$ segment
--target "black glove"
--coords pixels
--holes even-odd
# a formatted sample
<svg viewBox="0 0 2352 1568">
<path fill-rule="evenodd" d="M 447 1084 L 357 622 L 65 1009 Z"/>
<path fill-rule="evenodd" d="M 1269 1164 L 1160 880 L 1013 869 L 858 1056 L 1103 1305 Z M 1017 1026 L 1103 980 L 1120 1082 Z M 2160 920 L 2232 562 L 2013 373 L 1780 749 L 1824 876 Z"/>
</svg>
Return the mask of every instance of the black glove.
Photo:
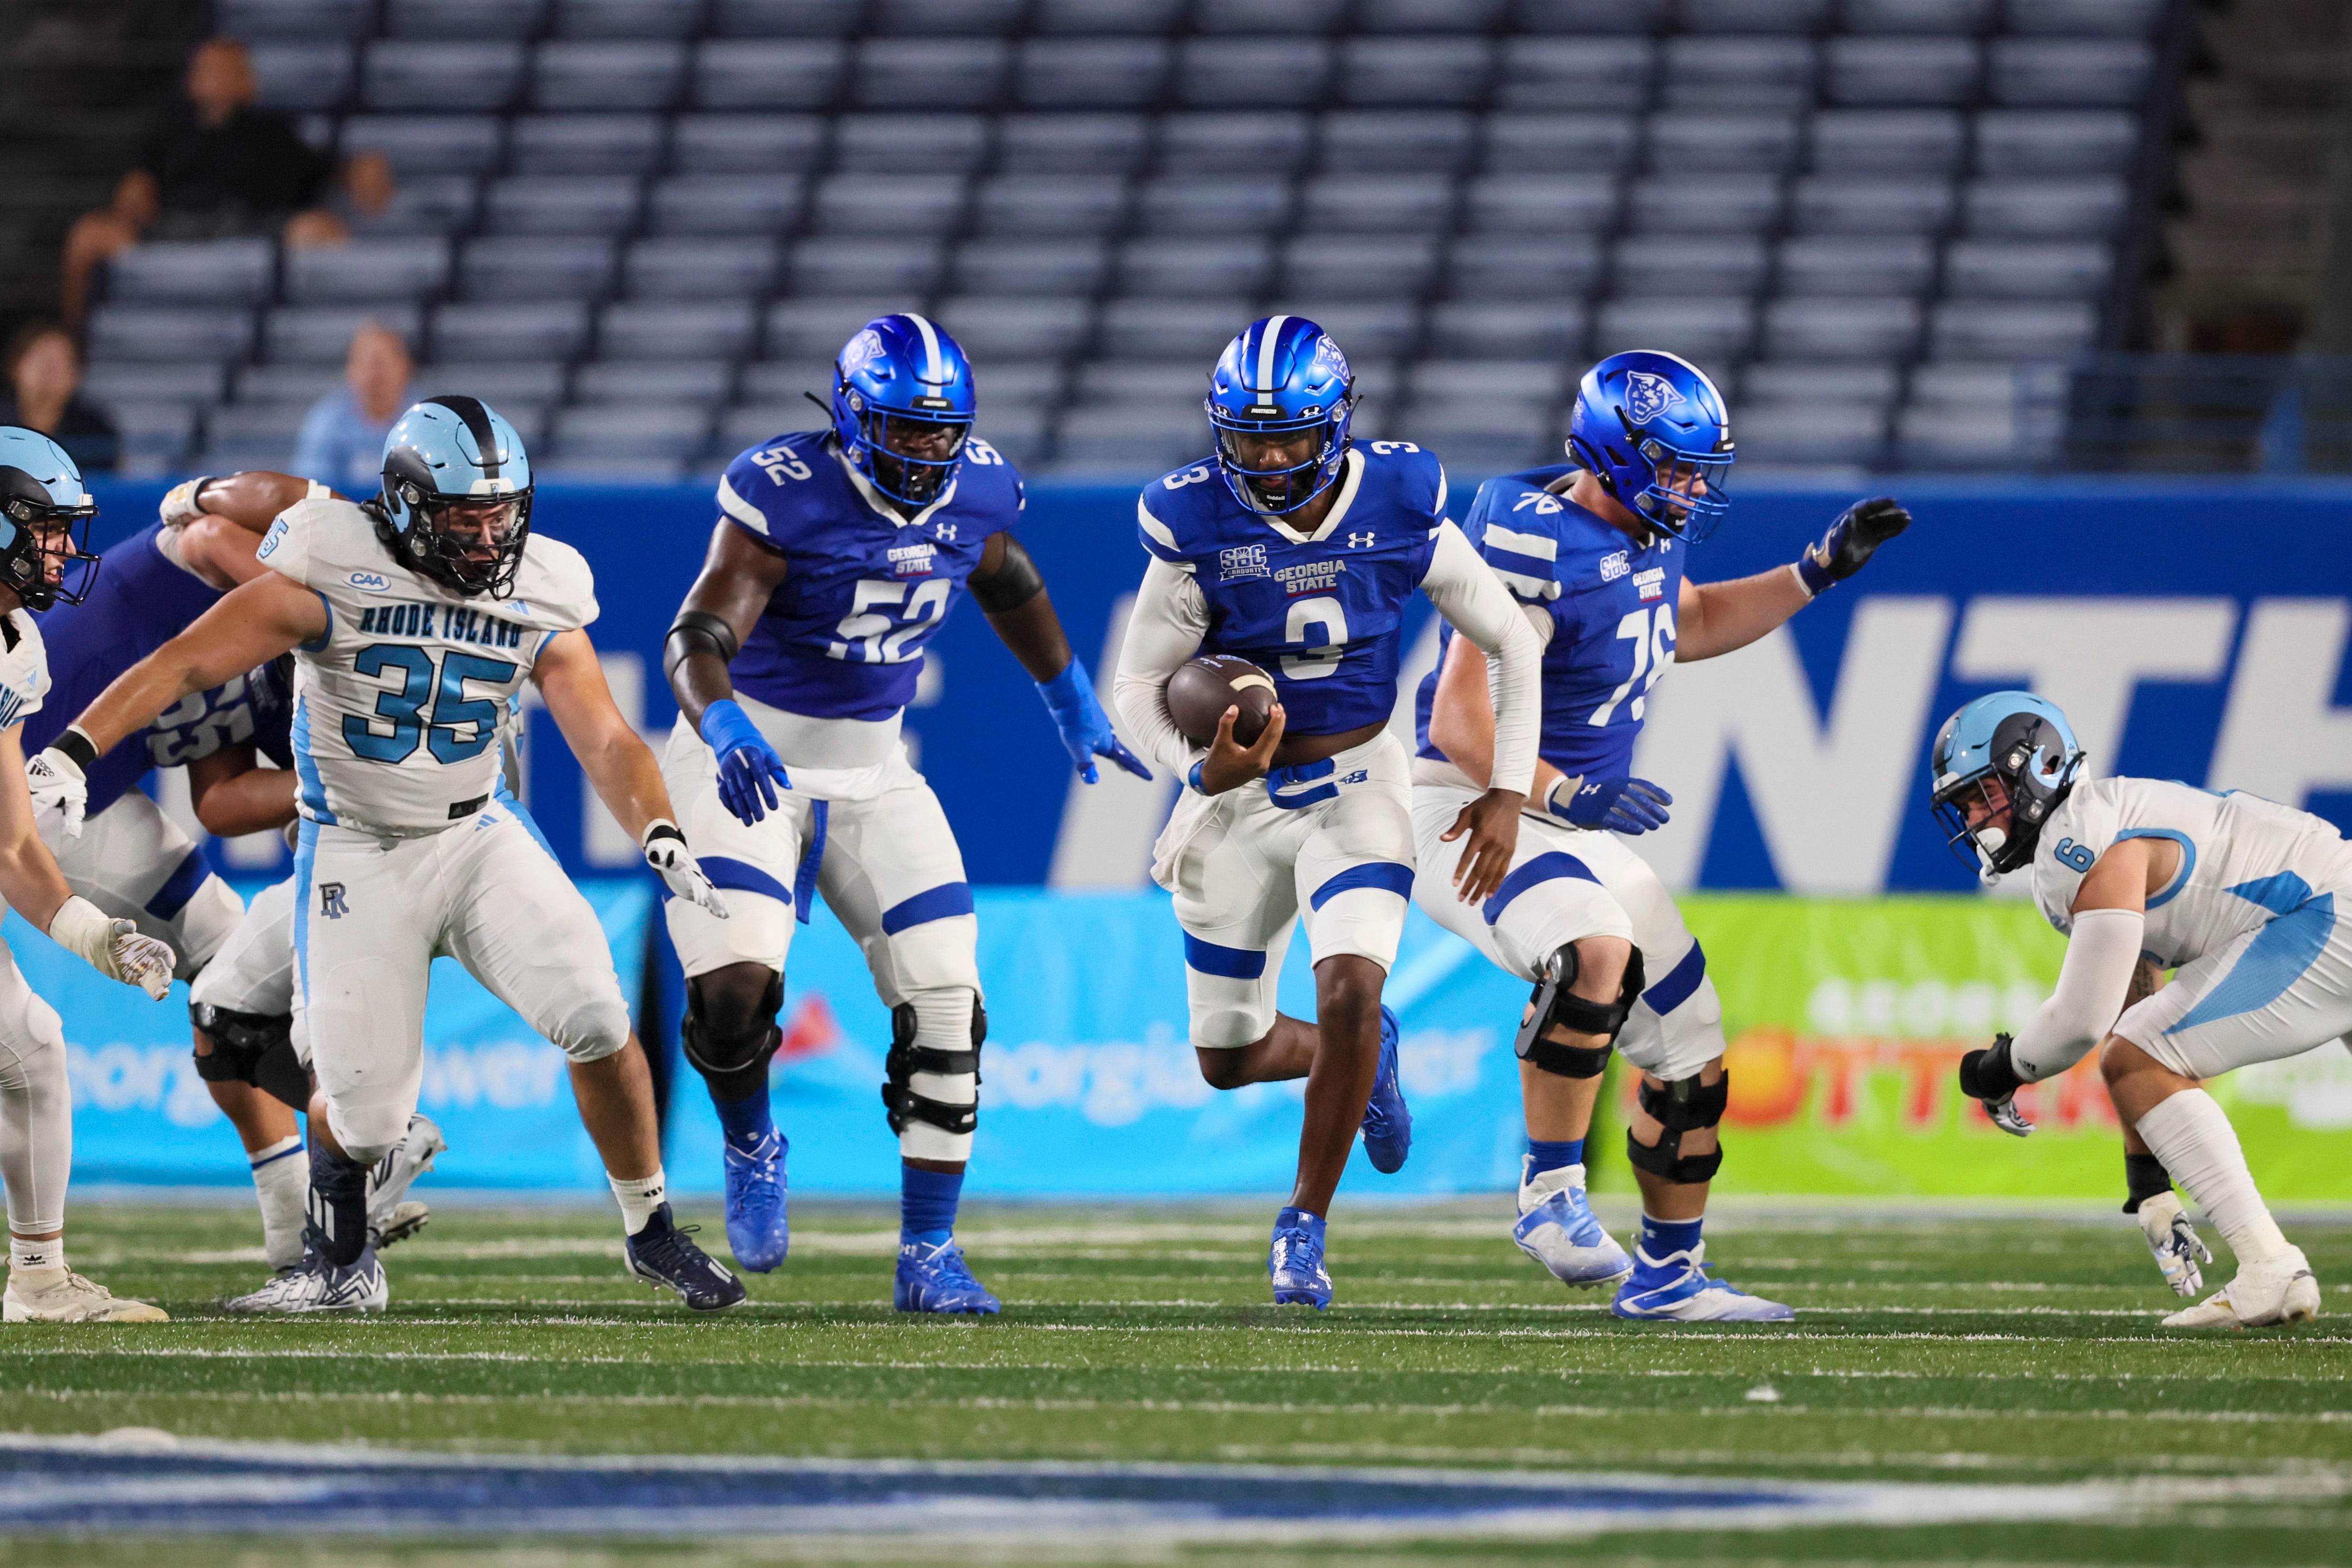
<svg viewBox="0 0 2352 1568">
<path fill-rule="evenodd" d="M 1910 525 L 1910 513 L 1892 498 L 1879 497 L 1855 503 L 1832 523 L 1821 542 L 1808 548 L 1798 563 L 1798 570 L 1809 589 L 1816 594 L 1834 583 L 1843 581 L 1860 571 L 1881 544 L 1904 531 Z"/>
<path fill-rule="evenodd" d="M 1982 1101 L 1988 1116 L 2000 1131 L 2021 1138 L 2032 1134 L 2035 1126 L 2015 1107 L 2013 1096 L 2022 1081 L 2011 1063 L 2011 1037 L 2005 1033 L 1998 1035 L 1991 1048 L 1966 1053 L 1958 1068 L 1961 1091 Z"/>
</svg>

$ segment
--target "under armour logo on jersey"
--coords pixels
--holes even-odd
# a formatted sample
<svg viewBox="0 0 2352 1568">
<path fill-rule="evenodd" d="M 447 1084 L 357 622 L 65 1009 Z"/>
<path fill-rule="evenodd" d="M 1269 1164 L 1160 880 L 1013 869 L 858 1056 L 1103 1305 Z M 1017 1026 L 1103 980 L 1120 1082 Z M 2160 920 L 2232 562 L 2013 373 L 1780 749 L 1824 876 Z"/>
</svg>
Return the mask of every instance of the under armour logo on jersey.
<svg viewBox="0 0 2352 1568">
<path fill-rule="evenodd" d="M 1351 532 L 1347 536 L 1349 548 L 1368 548 L 1375 542 L 1375 533 L 1370 531 L 1360 532 Z"/>
<path fill-rule="evenodd" d="M 320 884 L 320 915 L 328 919 L 340 919 L 348 913 L 344 884 L 337 881 Z"/>
<path fill-rule="evenodd" d="M 935 536 L 940 540 L 952 542 L 958 538 L 958 524 L 941 521 L 935 524 Z"/>
<path fill-rule="evenodd" d="M 1627 416 L 1634 425 L 1645 425 L 1684 400 L 1682 395 L 1664 377 L 1654 373 L 1636 371 L 1627 374 Z"/>
</svg>

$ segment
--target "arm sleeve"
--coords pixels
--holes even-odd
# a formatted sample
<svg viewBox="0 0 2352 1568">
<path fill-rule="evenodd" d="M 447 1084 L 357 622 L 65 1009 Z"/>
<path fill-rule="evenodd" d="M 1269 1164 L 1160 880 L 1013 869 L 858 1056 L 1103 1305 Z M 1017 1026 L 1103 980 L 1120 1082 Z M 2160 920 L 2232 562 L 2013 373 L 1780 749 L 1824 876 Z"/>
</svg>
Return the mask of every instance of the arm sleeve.
<svg viewBox="0 0 2352 1568">
<path fill-rule="evenodd" d="M 1488 656 L 1490 689 L 1496 719 L 1490 787 L 1528 794 L 1532 786 L 1540 726 L 1540 668 L 1542 649 L 1520 606 L 1453 523 L 1443 526 L 1421 586 L 1448 622 Z"/>
<path fill-rule="evenodd" d="M 2055 991 L 2017 1033 L 2012 1043 L 2011 1060 L 2021 1079 L 2038 1082 L 2070 1068 L 2108 1034 L 2122 1011 L 2142 950 L 2146 915 L 2138 910 L 2095 909 L 2076 914 Z"/>
<path fill-rule="evenodd" d="M 1207 605 L 1192 575 L 1156 557 L 1149 565 L 1127 621 L 1113 690 L 1114 704 L 1146 755 L 1183 778 L 1195 762 L 1207 755 L 1206 748 L 1195 746 L 1177 727 L 1167 707 L 1165 689 L 1169 678 L 1198 651 L 1208 626 Z"/>
</svg>

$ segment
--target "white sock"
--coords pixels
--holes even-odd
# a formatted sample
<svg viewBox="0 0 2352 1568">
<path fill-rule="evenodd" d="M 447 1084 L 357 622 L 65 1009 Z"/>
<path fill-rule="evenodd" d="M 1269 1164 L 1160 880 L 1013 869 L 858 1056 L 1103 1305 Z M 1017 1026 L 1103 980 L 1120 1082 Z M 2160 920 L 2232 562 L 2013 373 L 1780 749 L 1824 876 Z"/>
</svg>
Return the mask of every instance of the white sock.
<svg viewBox="0 0 2352 1568">
<path fill-rule="evenodd" d="M 653 1174 L 641 1178 L 623 1178 L 608 1175 L 608 1180 L 624 1215 L 625 1234 L 635 1236 L 645 1227 L 656 1209 L 665 1202 L 665 1173 L 658 1168 Z"/>
<path fill-rule="evenodd" d="M 12 1233 L 10 1238 L 9 1263 L 12 1271 L 61 1269 L 66 1266 L 62 1237 L 41 1241 L 27 1240 Z"/>
<path fill-rule="evenodd" d="M 2137 1129 L 2176 1183 L 2191 1195 L 2225 1237 L 2242 1266 L 2286 1251 L 2290 1246 L 2267 1210 L 2252 1178 L 2233 1127 L 2218 1103 L 2203 1089 L 2191 1089 L 2172 1094 L 2141 1117 Z"/>
<path fill-rule="evenodd" d="M 304 1146 L 299 1137 L 291 1135 L 248 1155 L 263 1223 L 266 1260 L 273 1269 L 288 1268 L 300 1261 L 304 1251 L 305 1199 L 309 1183 L 309 1165 L 300 1156 Z"/>
</svg>

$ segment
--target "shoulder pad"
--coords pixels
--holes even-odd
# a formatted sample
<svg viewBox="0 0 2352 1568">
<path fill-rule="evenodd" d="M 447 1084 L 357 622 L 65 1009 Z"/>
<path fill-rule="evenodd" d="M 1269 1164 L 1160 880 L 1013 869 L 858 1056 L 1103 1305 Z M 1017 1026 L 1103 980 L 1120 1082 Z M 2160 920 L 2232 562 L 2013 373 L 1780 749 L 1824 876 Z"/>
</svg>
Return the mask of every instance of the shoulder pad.
<svg viewBox="0 0 2352 1568">
<path fill-rule="evenodd" d="M 721 513 L 747 530 L 768 539 L 782 540 L 794 534 L 808 501 L 815 500 L 821 463 L 831 460 L 824 447 L 824 431 L 787 432 L 741 452 L 730 463 L 718 486 L 717 501 Z"/>
<path fill-rule="evenodd" d="M 1017 470 L 994 447 L 974 437 L 964 444 L 965 460 L 957 473 L 956 505 L 969 507 L 987 516 L 992 531 L 1012 525 L 1025 505 L 1024 489 Z"/>
<path fill-rule="evenodd" d="M 579 550 L 560 540 L 533 532 L 526 542 L 524 567 L 518 576 L 514 597 L 488 605 L 493 614 L 504 610 L 551 632 L 576 629 L 593 624 L 600 615 L 592 570 Z"/>
</svg>

